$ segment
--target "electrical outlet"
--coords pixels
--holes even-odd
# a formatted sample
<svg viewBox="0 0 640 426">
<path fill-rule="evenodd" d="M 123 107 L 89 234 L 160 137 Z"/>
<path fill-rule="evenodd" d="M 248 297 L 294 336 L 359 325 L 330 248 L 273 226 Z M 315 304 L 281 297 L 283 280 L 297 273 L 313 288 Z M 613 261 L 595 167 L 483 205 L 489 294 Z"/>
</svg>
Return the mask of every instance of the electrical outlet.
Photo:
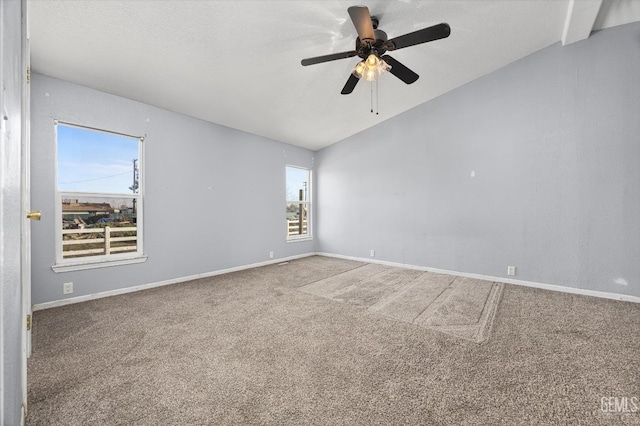
<svg viewBox="0 0 640 426">
<path fill-rule="evenodd" d="M 73 282 L 68 282 L 63 284 L 63 294 L 72 294 L 73 292 Z"/>
<path fill-rule="evenodd" d="M 370 257 L 375 257 L 375 250 L 370 250 Z"/>
<path fill-rule="evenodd" d="M 274 253 L 275 252 L 271 251 L 269 253 L 269 259 L 273 259 L 274 257 Z"/>
<path fill-rule="evenodd" d="M 511 276 L 515 276 L 516 274 L 516 267 L 514 266 L 508 266 L 507 274 Z"/>
</svg>

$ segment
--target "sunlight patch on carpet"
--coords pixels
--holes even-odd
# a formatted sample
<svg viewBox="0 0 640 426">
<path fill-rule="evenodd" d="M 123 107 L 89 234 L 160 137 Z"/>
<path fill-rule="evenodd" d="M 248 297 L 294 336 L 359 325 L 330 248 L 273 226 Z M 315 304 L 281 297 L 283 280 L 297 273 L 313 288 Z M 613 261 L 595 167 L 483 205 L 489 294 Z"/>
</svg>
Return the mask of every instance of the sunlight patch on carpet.
<svg viewBox="0 0 640 426">
<path fill-rule="evenodd" d="M 493 322 L 505 284 L 501 283 L 393 267 L 374 264 L 368 264 L 361 267 L 300 287 L 299 290 L 337 301 L 367 308 L 371 312 L 477 343 L 481 343 L 488 340 Z"/>
</svg>

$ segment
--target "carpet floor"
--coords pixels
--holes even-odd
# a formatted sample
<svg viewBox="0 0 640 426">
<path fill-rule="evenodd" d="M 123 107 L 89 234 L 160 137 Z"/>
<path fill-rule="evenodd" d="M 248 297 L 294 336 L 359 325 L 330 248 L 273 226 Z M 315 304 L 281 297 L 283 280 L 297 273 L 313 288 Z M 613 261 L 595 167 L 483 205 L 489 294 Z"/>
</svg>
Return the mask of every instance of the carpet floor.
<svg viewBox="0 0 640 426">
<path fill-rule="evenodd" d="M 640 425 L 640 304 L 629 303 L 373 265 L 354 261 L 317 256 L 103 299 L 34 312 L 33 353 L 28 362 L 28 425 L 224 425 L 228 424 L 321 425 L 513 425 L 522 424 L 577 425 Z"/>
</svg>

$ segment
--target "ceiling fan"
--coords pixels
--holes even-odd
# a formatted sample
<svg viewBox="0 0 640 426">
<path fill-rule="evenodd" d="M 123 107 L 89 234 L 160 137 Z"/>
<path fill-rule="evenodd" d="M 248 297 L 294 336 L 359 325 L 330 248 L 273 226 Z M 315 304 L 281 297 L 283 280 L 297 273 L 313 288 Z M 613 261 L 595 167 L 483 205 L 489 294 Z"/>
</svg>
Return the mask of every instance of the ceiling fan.
<svg viewBox="0 0 640 426">
<path fill-rule="evenodd" d="M 388 71 L 408 85 L 414 82 L 420 77 L 416 73 L 385 53 L 391 51 L 448 37 L 450 33 L 450 26 L 446 23 L 442 23 L 390 39 L 384 31 L 377 29 L 379 21 L 375 16 L 371 16 L 367 6 L 352 6 L 347 9 L 358 34 L 355 50 L 304 59 L 300 63 L 305 66 L 357 56 L 363 60 L 357 64 L 342 90 L 341 95 L 351 94 L 361 77 L 369 81 L 375 80 L 377 76 L 383 72 Z"/>
</svg>

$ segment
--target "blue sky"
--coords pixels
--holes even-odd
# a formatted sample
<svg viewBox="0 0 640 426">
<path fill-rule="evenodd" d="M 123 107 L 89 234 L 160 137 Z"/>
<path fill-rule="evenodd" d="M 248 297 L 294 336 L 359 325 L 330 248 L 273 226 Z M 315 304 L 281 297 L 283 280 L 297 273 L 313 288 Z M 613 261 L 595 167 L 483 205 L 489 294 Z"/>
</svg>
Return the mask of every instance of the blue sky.
<svg viewBox="0 0 640 426">
<path fill-rule="evenodd" d="M 307 189 L 308 187 L 309 175 L 309 171 L 305 169 L 294 167 L 286 167 L 286 181 L 287 201 L 299 201 L 299 189 L 304 189 L 304 182 L 307 182 Z"/>
<path fill-rule="evenodd" d="M 138 151 L 139 139 L 81 128 L 58 124 L 57 129 L 58 157 L 58 190 L 63 191 L 120 193 L 133 193 L 129 188 L 133 182 L 133 159 L 138 159 Z"/>
</svg>

